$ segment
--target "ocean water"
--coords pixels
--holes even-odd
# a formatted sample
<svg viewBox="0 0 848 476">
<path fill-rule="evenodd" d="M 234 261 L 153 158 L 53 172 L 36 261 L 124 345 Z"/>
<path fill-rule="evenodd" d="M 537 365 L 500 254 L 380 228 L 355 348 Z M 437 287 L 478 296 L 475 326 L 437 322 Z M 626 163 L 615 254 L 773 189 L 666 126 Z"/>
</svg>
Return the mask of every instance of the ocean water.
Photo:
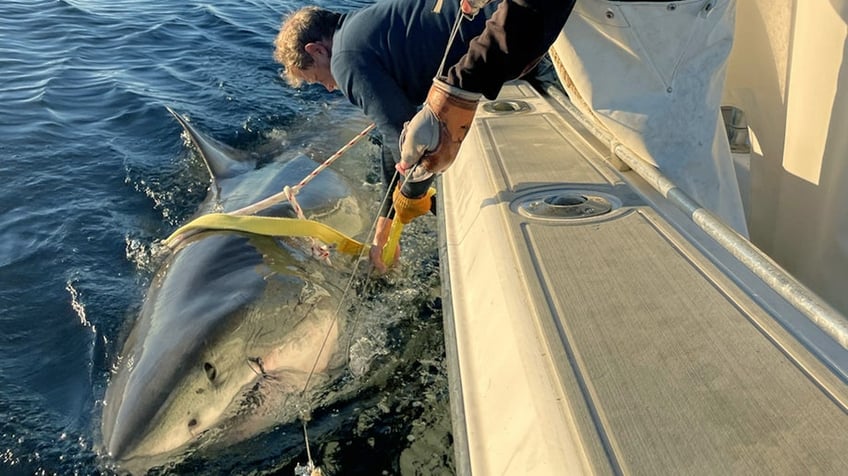
<svg viewBox="0 0 848 476">
<path fill-rule="evenodd" d="M 100 456 L 99 417 L 104 391 L 125 330 L 132 323 L 156 265 L 151 249 L 192 214 L 207 192 L 208 173 L 181 136 L 181 129 L 165 109 L 166 104 L 191 118 L 203 131 L 227 144 L 268 157 L 295 150 L 322 161 L 364 128 L 369 122 L 339 94 L 329 94 L 321 86 L 294 90 L 279 79 L 279 67 L 272 61 L 272 42 L 283 14 L 306 4 L 295 1 L 233 0 L 5 0 L 0 3 L 0 285 L 0 474 L 112 474 Z M 382 317 L 365 336 L 357 365 L 362 378 L 358 390 L 330 406 L 313 409 L 311 453 L 326 474 L 452 474 L 452 462 L 434 224 L 426 218 L 413 224 L 405 234 L 403 264 L 387 277 L 376 280 L 366 298 L 374 314 Z M 305 446 L 299 425 L 281 423 L 280 427 L 235 449 L 154 470 L 158 474 L 293 474 L 294 464 L 305 461 Z M 380 190 L 375 167 L 377 147 L 366 139 L 337 162 L 337 169 L 362 185 L 376 208 Z M 349 0 L 318 3 L 329 8 L 352 9 L 368 3 Z"/>
</svg>

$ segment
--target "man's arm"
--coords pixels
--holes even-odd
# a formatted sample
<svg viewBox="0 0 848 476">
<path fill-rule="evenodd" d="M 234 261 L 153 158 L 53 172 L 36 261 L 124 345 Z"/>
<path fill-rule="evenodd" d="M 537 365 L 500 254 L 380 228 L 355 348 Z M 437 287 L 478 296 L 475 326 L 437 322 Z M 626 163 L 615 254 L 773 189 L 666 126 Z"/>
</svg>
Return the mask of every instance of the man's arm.
<svg viewBox="0 0 848 476">
<path fill-rule="evenodd" d="M 533 67 L 558 36 L 572 10 L 575 0 L 503 0 L 487 23 L 483 33 L 471 41 L 468 51 L 449 71 L 445 83 L 466 91 L 480 93 L 490 99 L 496 98 L 503 83 L 518 77 Z"/>
<path fill-rule="evenodd" d="M 398 147 L 401 130 L 405 121 L 414 115 L 417 109 L 417 105 L 410 103 L 402 89 L 375 58 L 368 56 L 339 53 L 334 56 L 332 67 L 333 75 L 339 86 L 351 103 L 360 108 L 376 125 L 382 137 L 384 150 L 382 159 L 383 179 L 387 193 L 393 186 L 394 166 L 400 155 Z M 386 272 L 381 256 L 392 222 L 389 214 L 393 209 L 393 194 L 388 193 L 380 211 L 369 258 L 374 266 L 381 272 Z"/>
<path fill-rule="evenodd" d="M 442 172 L 452 164 L 473 118 L 480 93 L 491 99 L 495 98 L 506 81 L 516 78 L 534 66 L 560 33 L 573 7 L 575 0 L 503 0 L 487 23 L 483 33 L 471 41 L 468 51 L 448 72 L 446 78 L 436 78 L 425 105 L 406 126 L 401 137 L 401 166 L 408 178 L 408 182 L 421 184 L 413 190 L 408 186 L 403 193 L 412 198 L 433 180 L 433 174 Z"/>
</svg>

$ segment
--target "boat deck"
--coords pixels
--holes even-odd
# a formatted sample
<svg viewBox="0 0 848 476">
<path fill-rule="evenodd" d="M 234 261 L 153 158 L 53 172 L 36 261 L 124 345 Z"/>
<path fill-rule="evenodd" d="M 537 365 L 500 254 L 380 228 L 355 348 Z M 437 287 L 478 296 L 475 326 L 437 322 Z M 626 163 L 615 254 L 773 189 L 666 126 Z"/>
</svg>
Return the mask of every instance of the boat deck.
<svg viewBox="0 0 848 476">
<path fill-rule="evenodd" d="M 605 159 L 611 151 L 585 130 L 570 113 L 520 80 L 505 86 L 498 101 L 482 104 L 459 158 L 441 180 L 439 198 L 446 337 L 450 373 L 457 469 L 459 474 L 846 474 L 848 467 L 848 351 L 765 284 L 632 171 L 620 172 Z"/>
</svg>

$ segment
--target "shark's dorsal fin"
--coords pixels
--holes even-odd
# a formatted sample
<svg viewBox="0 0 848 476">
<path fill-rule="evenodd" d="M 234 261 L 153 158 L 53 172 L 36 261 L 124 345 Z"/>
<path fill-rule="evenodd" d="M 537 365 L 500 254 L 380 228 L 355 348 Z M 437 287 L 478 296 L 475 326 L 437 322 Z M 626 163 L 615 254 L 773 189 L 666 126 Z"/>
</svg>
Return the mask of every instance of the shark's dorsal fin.
<svg viewBox="0 0 848 476">
<path fill-rule="evenodd" d="M 166 105 L 167 110 L 171 113 L 182 126 L 197 149 L 207 166 L 213 179 L 222 179 L 232 177 L 254 169 L 256 165 L 256 160 L 246 153 L 201 134 L 182 116 Z"/>
</svg>

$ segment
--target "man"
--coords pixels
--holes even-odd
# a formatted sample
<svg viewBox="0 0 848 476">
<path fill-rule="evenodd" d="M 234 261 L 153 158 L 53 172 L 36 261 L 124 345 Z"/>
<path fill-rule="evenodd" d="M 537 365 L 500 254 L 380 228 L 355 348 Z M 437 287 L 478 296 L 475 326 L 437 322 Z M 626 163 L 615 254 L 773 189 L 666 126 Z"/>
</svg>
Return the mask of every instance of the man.
<svg viewBox="0 0 848 476">
<path fill-rule="evenodd" d="M 448 41 L 461 7 L 456 0 L 383 0 L 353 13 L 337 13 L 314 7 L 305 7 L 285 18 L 275 42 L 275 60 L 283 65 L 287 82 L 296 87 L 304 82 L 322 84 L 329 91 L 339 90 L 374 122 L 382 136 L 383 148 L 382 168 L 384 184 L 391 189 L 396 165 L 400 158 L 399 139 L 404 123 L 410 120 L 423 102 L 443 60 L 448 65 L 455 63 L 469 47 L 469 41 L 483 31 L 486 15 L 494 10 L 493 6 L 471 20 L 463 20 L 447 54 Z M 387 239 L 391 221 L 388 217 L 391 206 L 390 202 L 381 210 L 370 258 L 378 271 L 386 271 L 380 255 Z M 425 205 L 422 214 L 430 210 L 430 197 L 419 201 Z"/>
</svg>

